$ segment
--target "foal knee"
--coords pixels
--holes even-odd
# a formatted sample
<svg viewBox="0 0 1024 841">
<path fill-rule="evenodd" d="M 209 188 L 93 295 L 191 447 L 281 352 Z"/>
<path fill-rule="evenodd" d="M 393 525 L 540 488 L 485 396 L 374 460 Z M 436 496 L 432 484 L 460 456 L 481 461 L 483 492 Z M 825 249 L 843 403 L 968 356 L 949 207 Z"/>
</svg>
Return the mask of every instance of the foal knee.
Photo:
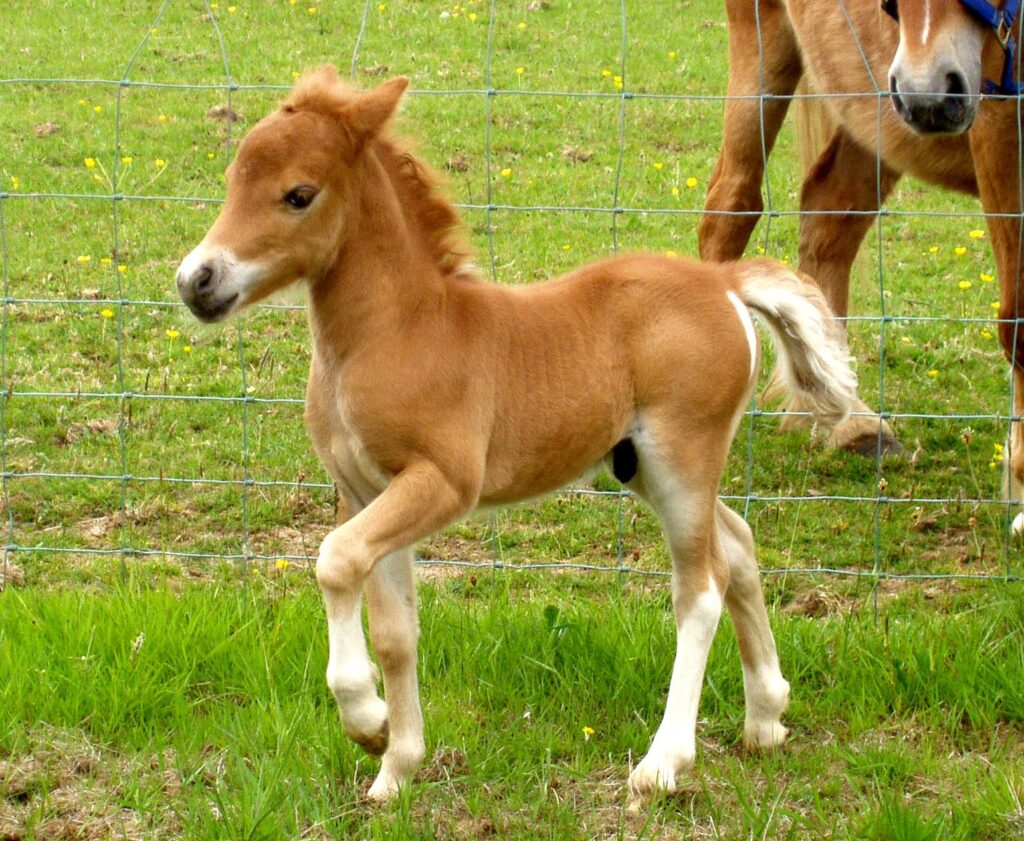
<svg viewBox="0 0 1024 841">
<path fill-rule="evenodd" d="M 322 590 L 338 592 L 352 592 L 358 589 L 370 568 L 370 560 L 366 548 L 353 538 L 347 535 L 339 528 L 329 533 L 321 543 L 316 563 L 316 579 Z"/>
</svg>

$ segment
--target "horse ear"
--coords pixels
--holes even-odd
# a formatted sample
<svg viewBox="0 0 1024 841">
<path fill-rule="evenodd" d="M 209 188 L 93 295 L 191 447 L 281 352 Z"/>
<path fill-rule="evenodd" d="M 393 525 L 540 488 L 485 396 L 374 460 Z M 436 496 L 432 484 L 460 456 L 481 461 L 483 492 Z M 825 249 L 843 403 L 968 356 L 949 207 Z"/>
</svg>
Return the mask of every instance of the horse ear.
<svg viewBox="0 0 1024 841">
<path fill-rule="evenodd" d="M 375 88 L 360 95 L 352 104 L 347 107 L 345 116 L 358 138 L 364 142 L 378 133 L 392 116 L 396 110 L 403 94 L 409 85 L 409 79 L 403 75 L 382 83 Z"/>
</svg>

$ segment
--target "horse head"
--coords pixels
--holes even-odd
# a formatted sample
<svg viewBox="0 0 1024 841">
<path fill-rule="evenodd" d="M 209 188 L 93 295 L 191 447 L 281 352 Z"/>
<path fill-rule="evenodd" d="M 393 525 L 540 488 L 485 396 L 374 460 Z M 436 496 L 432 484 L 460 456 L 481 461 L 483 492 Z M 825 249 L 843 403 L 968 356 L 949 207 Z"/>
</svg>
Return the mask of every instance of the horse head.
<svg viewBox="0 0 1024 841">
<path fill-rule="evenodd" d="M 217 220 L 199 245 L 181 262 L 176 278 L 179 295 L 196 317 L 207 322 L 221 321 L 238 310 L 298 280 L 317 281 L 335 262 L 343 242 L 342 229 L 353 196 L 353 173 L 364 148 L 389 120 L 409 82 L 401 76 L 364 93 L 341 84 L 333 68 L 323 68 L 300 80 L 291 96 L 272 114 L 258 123 L 245 137 L 226 173 L 227 196 Z"/>
</svg>

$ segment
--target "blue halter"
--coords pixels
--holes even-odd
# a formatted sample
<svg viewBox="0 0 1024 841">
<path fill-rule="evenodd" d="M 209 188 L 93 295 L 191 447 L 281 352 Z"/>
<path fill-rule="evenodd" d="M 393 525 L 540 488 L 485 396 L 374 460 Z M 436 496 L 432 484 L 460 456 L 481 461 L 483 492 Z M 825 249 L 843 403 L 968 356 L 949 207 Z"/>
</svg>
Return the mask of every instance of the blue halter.
<svg viewBox="0 0 1024 841">
<path fill-rule="evenodd" d="M 993 96 L 1018 96 L 1024 89 L 1024 85 L 1015 79 L 1016 63 L 1016 42 L 1012 34 L 1014 24 L 1021 7 L 1021 0 L 1008 0 L 1003 8 L 998 8 L 986 0 L 959 0 L 969 11 L 992 29 L 998 42 L 1004 51 L 1005 55 L 1002 77 L 998 83 L 987 79 L 983 82 L 982 93 Z M 898 0 L 882 0 L 882 9 L 895 20 L 899 20 L 898 9 Z"/>
<path fill-rule="evenodd" d="M 982 93 L 999 96 L 1015 96 L 1020 94 L 1024 86 L 1014 78 L 1016 69 L 1016 43 L 1012 33 L 1014 24 L 1021 5 L 1021 0 L 1008 0 L 1002 9 L 996 7 L 986 0 L 961 0 L 962 4 L 984 23 L 993 29 L 998 42 L 1004 51 L 1005 58 L 1001 80 L 997 83 L 990 80 L 985 80 Z"/>
</svg>

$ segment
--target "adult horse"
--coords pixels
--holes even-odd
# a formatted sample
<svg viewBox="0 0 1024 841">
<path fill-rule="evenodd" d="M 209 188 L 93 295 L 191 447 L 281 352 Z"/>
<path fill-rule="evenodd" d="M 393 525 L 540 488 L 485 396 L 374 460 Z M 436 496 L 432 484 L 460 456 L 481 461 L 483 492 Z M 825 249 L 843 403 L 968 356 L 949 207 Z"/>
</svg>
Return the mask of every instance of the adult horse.
<svg viewBox="0 0 1024 841">
<path fill-rule="evenodd" d="M 700 254 L 707 261 L 740 258 L 762 209 L 761 188 L 765 164 L 798 83 L 804 77 L 813 93 L 824 94 L 834 129 L 825 149 L 807 172 L 801 191 L 800 268 L 817 280 L 836 315 L 847 315 L 850 267 L 869 227 L 903 172 L 952 190 L 978 195 L 985 213 L 1000 281 L 999 336 L 1007 357 L 1013 364 L 1015 418 L 1024 414 L 1024 337 L 1017 328 L 1021 310 L 1021 201 L 1020 101 L 1016 94 L 1020 59 L 1013 40 L 1018 0 L 999 10 L 983 0 L 887 0 L 884 10 L 873 0 L 727 0 L 730 69 L 723 144 L 711 181 L 700 231 Z M 891 430 L 865 407 L 834 430 L 833 442 L 865 453 L 899 448 Z M 1012 422 L 1005 488 L 1010 498 L 1019 501 L 1024 487 L 1024 433 L 1020 422 Z M 1014 520 L 1015 531 L 1024 524 L 1023 513 Z"/>
<path fill-rule="evenodd" d="M 694 760 L 696 715 L 706 659 L 724 601 L 733 615 L 743 666 L 747 707 L 744 742 L 759 749 L 781 745 L 788 686 L 780 671 L 746 523 L 716 498 L 731 441 L 757 378 L 758 348 L 748 306 L 771 327 L 785 381 L 819 416 L 834 422 L 850 411 L 857 385 L 821 292 L 771 260 L 715 265 L 657 255 L 625 255 L 594 263 L 557 280 L 515 289 L 482 281 L 468 262 L 458 218 L 427 167 L 386 129 L 409 81 L 400 77 L 365 93 L 352 90 L 328 69 L 304 78 L 281 107 L 249 131 L 227 173 L 227 200 L 211 230 L 180 266 L 176 281 L 185 304 L 203 321 L 218 321 L 292 282 L 307 284 L 313 349 L 305 415 L 314 446 L 340 491 L 339 524 L 322 542 L 315 570 L 326 601 L 329 635 L 327 677 L 348 735 L 384 760 L 368 796 L 386 800 L 410 779 L 425 754 L 416 673 L 417 622 L 411 563 L 413 543 L 477 508 L 521 500 L 555 489 L 602 461 L 660 515 L 672 554 L 677 650 L 664 720 L 629 780 L 634 794 L 670 789 Z M 380 699 L 359 616 L 365 587 L 371 638 L 383 675 L 386 700 Z"/>
</svg>

